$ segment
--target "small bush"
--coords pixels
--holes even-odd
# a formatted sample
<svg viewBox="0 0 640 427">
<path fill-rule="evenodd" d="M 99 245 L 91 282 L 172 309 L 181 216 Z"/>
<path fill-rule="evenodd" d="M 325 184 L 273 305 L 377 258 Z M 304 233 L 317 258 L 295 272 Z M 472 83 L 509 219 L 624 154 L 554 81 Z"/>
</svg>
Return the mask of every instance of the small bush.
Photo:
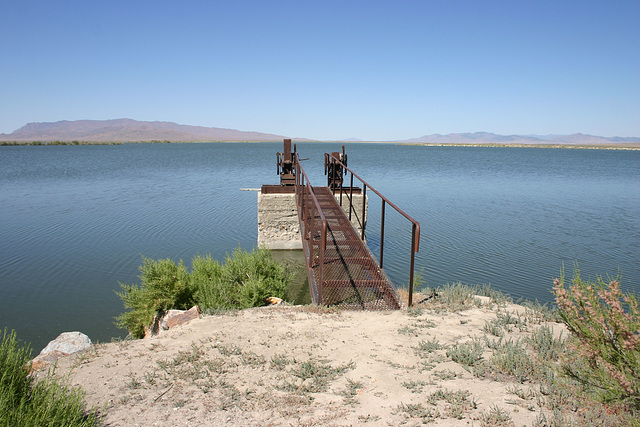
<svg viewBox="0 0 640 427">
<path fill-rule="evenodd" d="M 192 261 L 191 272 L 181 261 L 177 264 L 168 259 L 158 261 L 143 257 L 143 264 L 140 268 L 141 286 L 121 284 L 122 292 L 116 292 L 128 310 L 116 318 L 116 326 L 127 329 L 134 338 L 143 338 L 146 328 L 151 326 L 156 315 L 170 309 L 188 309 L 197 304 L 202 311 L 210 311 L 247 308 L 266 304 L 266 298 L 275 297 L 286 299 L 286 293 L 289 283 L 289 277 L 283 266 L 272 259 L 268 249 L 258 249 L 248 252 L 238 248 L 230 257 L 228 254 L 224 266 L 209 256 L 196 256 Z"/>
<path fill-rule="evenodd" d="M 453 361 L 466 366 L 473 367 L 483 359 L 484 348 L 485 348 L 481 340 L 474 338 L 473 339 L 464 343 L 455 344 L 447 350 L 446 354 Z"/>
<path fill-rule="evenodd" d="M 594 282 L 582 280 L 576 266 L 571 286 L 567 290 L 564 286 L 564 275 L 554 281 L 554 292 L 562 319 L 577 341 L 572 347 L 581 356 L 583 363 L 572 363 L 566 367 L 566 373 L 594 392 L 604 402 L 626 402 L 636 409 L 640 409 L 640 312 L 636 296 L 632 294 L 626 295 L 620 291 L 619 280 L 612 280 L 607 283 L 600 277 Z"/>
<path fill-rule="evenodd" d="M 223 270 L 223 266 L 216 260 L 212 259 L 211 255 L 202 256 L 198 255 L 192 259 L 191 279 L 193 284 L 194 298 L 198 303 L 201 310 L 223 310 L 232 306 L 233 297 L 231 290 L 228 286 L 225 286 L 222 280 Z"/>
<path fill-rule="evenodd" d="M 491 364 L 502 373 L 512 376 L 521 383 L 531 379 L 535 376 L 536 367 L 533 361 L 523 346 L 520 340 L 513 341 L 509 340 L 503 342 L 494 350 L 494 354 L 491 358 Z"/>
<path fill-rule="evenodd" d="M 224 266 L 205 267 L 213 271 L 219 271 L 221 275 L 219 279 L 220 283 L 219 300 L 201 297 L 207 292 L 202 290 L 211 282 L 194 282 L 194 287 L 198 289 L 196 302 L 202 310 L 217 309 L 247 308 L 265 305 L 267 297 L 278 297 L 286 300 L 286 293 L 289 283 L 289 277 L 284 266 L 274 260 L 267 249 L 257 249 L 250 252 L 237 248 L 231 255 L 227 255 Z M 204 265 L 211 265 L 212 261 L 209 257 L 200 261 Z"/>
<path fill-rule="evenodd" d="M 14 331 L 8 334 L 5 328 L 0 345 L 0 425 L 5 426 L 91 426 L 98 425 L 98 418 L 97 413 L 94 409 L 87 413 L 83 402 L 84 394 L 80 389 L 69 389 L 52 375 L 38 381 L 29 375 L 30 347 L 19 344 Z"/>
<path fill-rule="evenodd" d="M 140 268 L 141 286 L 121 284 L 122 292 L 115 292 L 123 301 L 125 308 L 131 309 L 116 318 L 116 325 L 121 328 L 127 329 L 131 335 L 137 338 L 143 337 L 145 333 L 145 327 L 152 325 L 155 315 L 170 309 L 183 309 L 192 303 L 191 293 L 188 287 L 189 283 L 188 272 L 182 261 L 177 265 L 170 259 L 156 261 L 143 256 L 143 264 Z"/>
</svg>

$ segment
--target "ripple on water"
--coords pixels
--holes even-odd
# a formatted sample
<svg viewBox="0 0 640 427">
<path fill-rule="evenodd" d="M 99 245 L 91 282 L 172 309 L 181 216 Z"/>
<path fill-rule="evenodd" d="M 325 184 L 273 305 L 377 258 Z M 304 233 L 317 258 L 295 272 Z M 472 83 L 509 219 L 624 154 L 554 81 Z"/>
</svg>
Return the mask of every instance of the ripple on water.
<svg viewBox="0 0 640 427">
<path fill-rule="evenodd" d="M 43 345 L 64 329 L 91 331 L 90 338 L 106 340 L 115 332 L 109 327 L 122 306 L 113 291 L 122 283 L 137 283 L 141 256 L 189 261 L 196 254 L 210 253 L 219 260 L 239 245 L 248 249 L 256 245 L 257 226 L 256 193 L 238 190 L 278 182 L 271 164 L 281 144 L 134 144 L 124 146 L 3 149 L 0 159 L 0 294 L 5 309 L 0 311 L 0 323 L 17 330 L 21 338 Z M 443 147 L 408 147 L 380 144 L 349 144 L 347 150 L 351 164 L 363 177 L 421 224 L 422 236 L 415 267 L 426 284 L 433 286 L 456 282 L 471 284 L 488 283 L 517 297 L 551 301 L 551 282 L 564 265 L 569 277 L 575 260 L 586 275 L 616 273 L 621 266 L 624 286 L 640 289 L 640 192 L 640 152 L 615 153 L 602 150 L 490 149 Z M 387 209 L 384 258 L 385 270 L 398 286 L 408 283 L 411 225 Z M 310 159 L 305 165 L 315 185 L 323 184 L 322 155 L 330 147 L 325 144 L 300 144 L 297 150 Z M 371 197 L 367 230 L 368 241 L 374 254 L 379 254 L 380 204 Z"/>
</svg>

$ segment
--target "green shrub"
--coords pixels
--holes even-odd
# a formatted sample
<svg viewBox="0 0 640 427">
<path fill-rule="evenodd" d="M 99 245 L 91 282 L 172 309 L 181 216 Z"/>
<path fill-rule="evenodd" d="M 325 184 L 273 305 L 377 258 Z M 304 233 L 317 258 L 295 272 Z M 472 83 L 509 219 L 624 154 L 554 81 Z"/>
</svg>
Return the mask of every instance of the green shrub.
<svg viewBox="0 0 640 427">
<path fill-rule="evenodd" d="M 121 328 L 127 329 L 132 336 L 139 338 L 144 336 L 145 328 L 151 325 L 156 314 L 171 309 L 184 309 L 193 303 L 192 294 L 189 284 L 189 277 L 188 272 L 182 261 L 177 265 L 169 259 L 156 261 L 143 256 L 143 264 L 140 268 L 141 286 L 121 284 L 122 292 L 115 292 L 123 301 L 125 308 L 131 309 L 116 318 L 116 325 Z"/>
<path fill-rule="evenodd" d="M 233 307 L 233 290 L 223 282 L 222 278 L 223 274 L 223 266 L 216 260 L 212 259 L 211 255 L 202 256 L 198 255 L 192 261 L 191 279 L 194 292 L 194 299 L 202 310 L 224 310 Z"/>
<path fill-rule="evenodd" d="M 599 276 L 596 282 L 582 280 L 576 266 L 571 286 L 567 290 L 564 286 L 564 274 L 554 282 L 554 292 L 562 319 L 577 341 L 573 347 L 584 363 L 572 363 L 566 367 L 566 373 L 594 392 L 604 402 L 626 402 L 636 409 L 640 409 L 640 312 L 636 296 L 632 294 L 626 295 L 620 291 L 619 280 L 611 280 L 608 284 Z"/>
<path fill-rule="evenodd" d="M 266 298 L 274 296 L 285 298 L 289 282 L 289 278 L 284 267 L 279 263 L 272 259 L 270 252 L 266 249 L 255 249 L 251 252 L 247 252 L 238 247 L 231 255 L 227 255 L 222 276 L 223 283 L 235 290 L 234 297 L 235 303 L 234 308 L 246 308 L 264 305 Z"/>
<path fill-rule="evenodd" d="M 289 283 L 289 277 L 284 267 L 274 260 L 267 249 L 255 249 L 250 252 L 237 248 L 231 255 L 227 255 L 224 266 L 209 255 L 193 257 L 191 272 L 180 261 L 178 265 L 168 259 L 156 261 L 148 258 L 143 258 L 143 264 L 140 268 L 141 286 L 121 284 L 122 292 L 116 292 L 128 310 L 116 318 L 116 326 L 127 329 L 133 337 L 140 338 L 144 336 L 146 328 L 151 326 L 156 315 L 170 309 L 188 309 L 197 304 L 201 311 L 240 309 L 264 305 L 268 297 L 286 298 L 286 293 Z"/>
<path fill-rule="evenodd" d="M 29 375 L 29 363 L 31 351 L 29 346 L 20 345 L 13 331 L 9 335 L 5 328 L 0 345 L 0 425 L 5 426 L 91 426 L 98 425 L 98 418 L 96 410 L 86 411 L 83 401 L 84 395 L 81 390 L 68 388 L 53 376 L 49 376 L 41 380 L 36 380 Z"/>
<path fill-rule="evenodd" d="M 267 297 L 285 298 L 287 289 L 289 285 L 289 277 L 284 266 L 274 260 L 267 249 L 254 249 L 251 253 L 238 248 L 231 255 L 227 255 L 224 266 L 209 257 L 197 257 L 193 259 L 191 278 L 195 303 L 204 311 L 209 310 L 240 309 L 264 305 Z"/>
</svg>

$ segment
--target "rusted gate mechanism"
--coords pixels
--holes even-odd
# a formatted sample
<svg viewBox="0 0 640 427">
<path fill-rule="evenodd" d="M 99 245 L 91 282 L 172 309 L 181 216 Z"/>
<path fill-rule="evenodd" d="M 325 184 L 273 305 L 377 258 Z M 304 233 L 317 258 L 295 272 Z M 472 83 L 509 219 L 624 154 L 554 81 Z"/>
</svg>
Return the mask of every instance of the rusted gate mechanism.
<svg viewBox="0 0 640 427">
<path fill-rule="evenodd" d="M 296 153 L 294 144 L 294 152 L 291 151 L 291 139 L 284 139 L 284 149 L 283 153 L 277 153 L 277 174 L 280 175 L 280 186 L 294 186 L 296 182 L 295 173 L 294 162 L 293 158 Z"/>
<path fill-rule="evenodd" d="M 264 194 L 270 194 L 287 193 L 292 194 L 295 192 L 296 178 L 297 171 L 295 165 L 296 148 L 294 144 L 293 149 L 292 148 L 291 139 L 284 139 L 284 151 L 276 153 L 277 158 L 276 162 L 277 172 L 280 178 L 280 185 L 263 185 L 260 191 Z"/>
<path fill-rule="evenodd" d="M 297 153 L 293 154 L 296 195 L 301 233 L 306 260 L 311 297 L 314 303 L 340 306 L 345 308 L 362 309 L 394 309 L 401 308 L 399 298 L 386 274 L 364 242 L 365 208 L 361 217 L 362 231 L 360 237 L 351 224 L 350 219 L 353 208 L 353 195 L 360 192 L 360 188 L 349 187 L 349 219 L 334 195 L 337 190 L 343 193 L 345 189 L 342 184 L 344 174 L 350 172 L 352 184 L 354 173 L 346 167 L 346 157 L 343 146 L 343 153 L 325 154 L 325 171 L 328 175 L 328 187 L 313 187 L 300 163 Z M 368 187 L 407 218 L 406 215 L 374 189 L 358 177 L 364 185 L 363 202 Z M 413 221 L 418 228 L 414 227 L 413 248 L 417 251 L 417 239 L 419 235 L 419 225 Z M 413 288 L 413 250 L 412 252 L 410 288 Z"/>
<path fill-rule="evenodd" d="M 339 191 L 339 204 L 343 207 L 343 195 L 345 195 L 349 203 L 348 214 L 349 221 L 352 221 L 352 214 L 357 214 L 354 208 L 353 197 L 354 193 L 359 193 L 360 189 L 354 186 L 354 177 L 363 184 L 362 195 L 363 202 L 361 212 L 358 219 L 358 223 L 361 231 L 360 239 L 365 241 L 366 217 L 367 210 L 365 202 L 368 188 L 381 199 L 380 250 L 378 268 L 383 269 L 384 251 L 385 219 L 385 209 L 387 204 L 394 209 L 411 223 L 412 229 L 412 238 L 410 254 L 409 289 L 408 306 L 412 305 L 414 281 L 414 275 L 415 255 L 419 250 L 420 226 L 418 222 L 399 208 L 393 203 L 351 170 L 347 166 L 347 159 L 343 144 L 341 152 L 325 153 L 325 172 L 328 176 L 329 186 L 334 195 Z M 343 186 L 344 177 L 350 172 L 350 184 L 347 188 Z"/>
</svg>

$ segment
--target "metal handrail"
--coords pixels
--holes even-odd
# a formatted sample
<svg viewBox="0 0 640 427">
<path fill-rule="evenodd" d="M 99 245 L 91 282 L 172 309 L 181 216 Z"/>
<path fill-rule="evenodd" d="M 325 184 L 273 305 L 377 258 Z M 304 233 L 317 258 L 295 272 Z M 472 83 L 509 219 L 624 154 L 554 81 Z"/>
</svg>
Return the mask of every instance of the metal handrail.
<svg viewBox="0 0 640 427">
<path fill-rule="evenodd" d="M 383 268 L 384 238 L 385 212 L 385 205 L 388 204 L 392 207 L 399 213 L 412 223 L 412 233 L 411 254 L 410 267 L 409 290 L 408 305 L 412 306 L 414 277 L 415 253 L 419 252 L 420 226 L 418 222 L 399 208 L 363 179 L 346 166 L 341 160 L 332 154 L 325 153 L 325 166 L 328 159 L 335 163 L 339 164 L 343 169 L 351 173 L 350 192 L 348 197 L 350 205 L 349 208 L 349 220 L 351 220 L 351 212 L 353 208 L 353 177 L 355 176 L 363 185 L 363 202 L 361 224 L 361 239 L 365 240 L 365 207 L 366 193 L 367 187 L 382 199 L 381 225 L 380 250 L 379 268 Z M 340 184 L 340 205 L 342 202 L 343 186 Z"/>
<path fill-rule="evenodd" d="M 324 256 L 326 248 L 327 228 L 327 221 L 306 173 L 302 167 L 297 153 L 294 153 L 294 165 L 296 180 L 295 190 L 302 238 L 307 241 L 312 241 L 315 234 L 314 229 L 316 215 L 318 215 L 321 221 L 321 241 L 319 257 L 319 262 L 318 281 L 314 281 L 313 264 L 313 244 L 307 243 L 307 247 L 309 252 L 309 256 L 305 257 L 307 262 L 307 271 L 308 279 L 310 284 L 315 283 L 315 289 L 318 294 L 316 299 L 318 304 L 322 304 L 322 292 L 324 261 Z M 311 206 L 306 206 L 307 195 L 311 196 L 312 201 Z M 311 208 L 310 212 L 306 211 Z"/>
</svg>

